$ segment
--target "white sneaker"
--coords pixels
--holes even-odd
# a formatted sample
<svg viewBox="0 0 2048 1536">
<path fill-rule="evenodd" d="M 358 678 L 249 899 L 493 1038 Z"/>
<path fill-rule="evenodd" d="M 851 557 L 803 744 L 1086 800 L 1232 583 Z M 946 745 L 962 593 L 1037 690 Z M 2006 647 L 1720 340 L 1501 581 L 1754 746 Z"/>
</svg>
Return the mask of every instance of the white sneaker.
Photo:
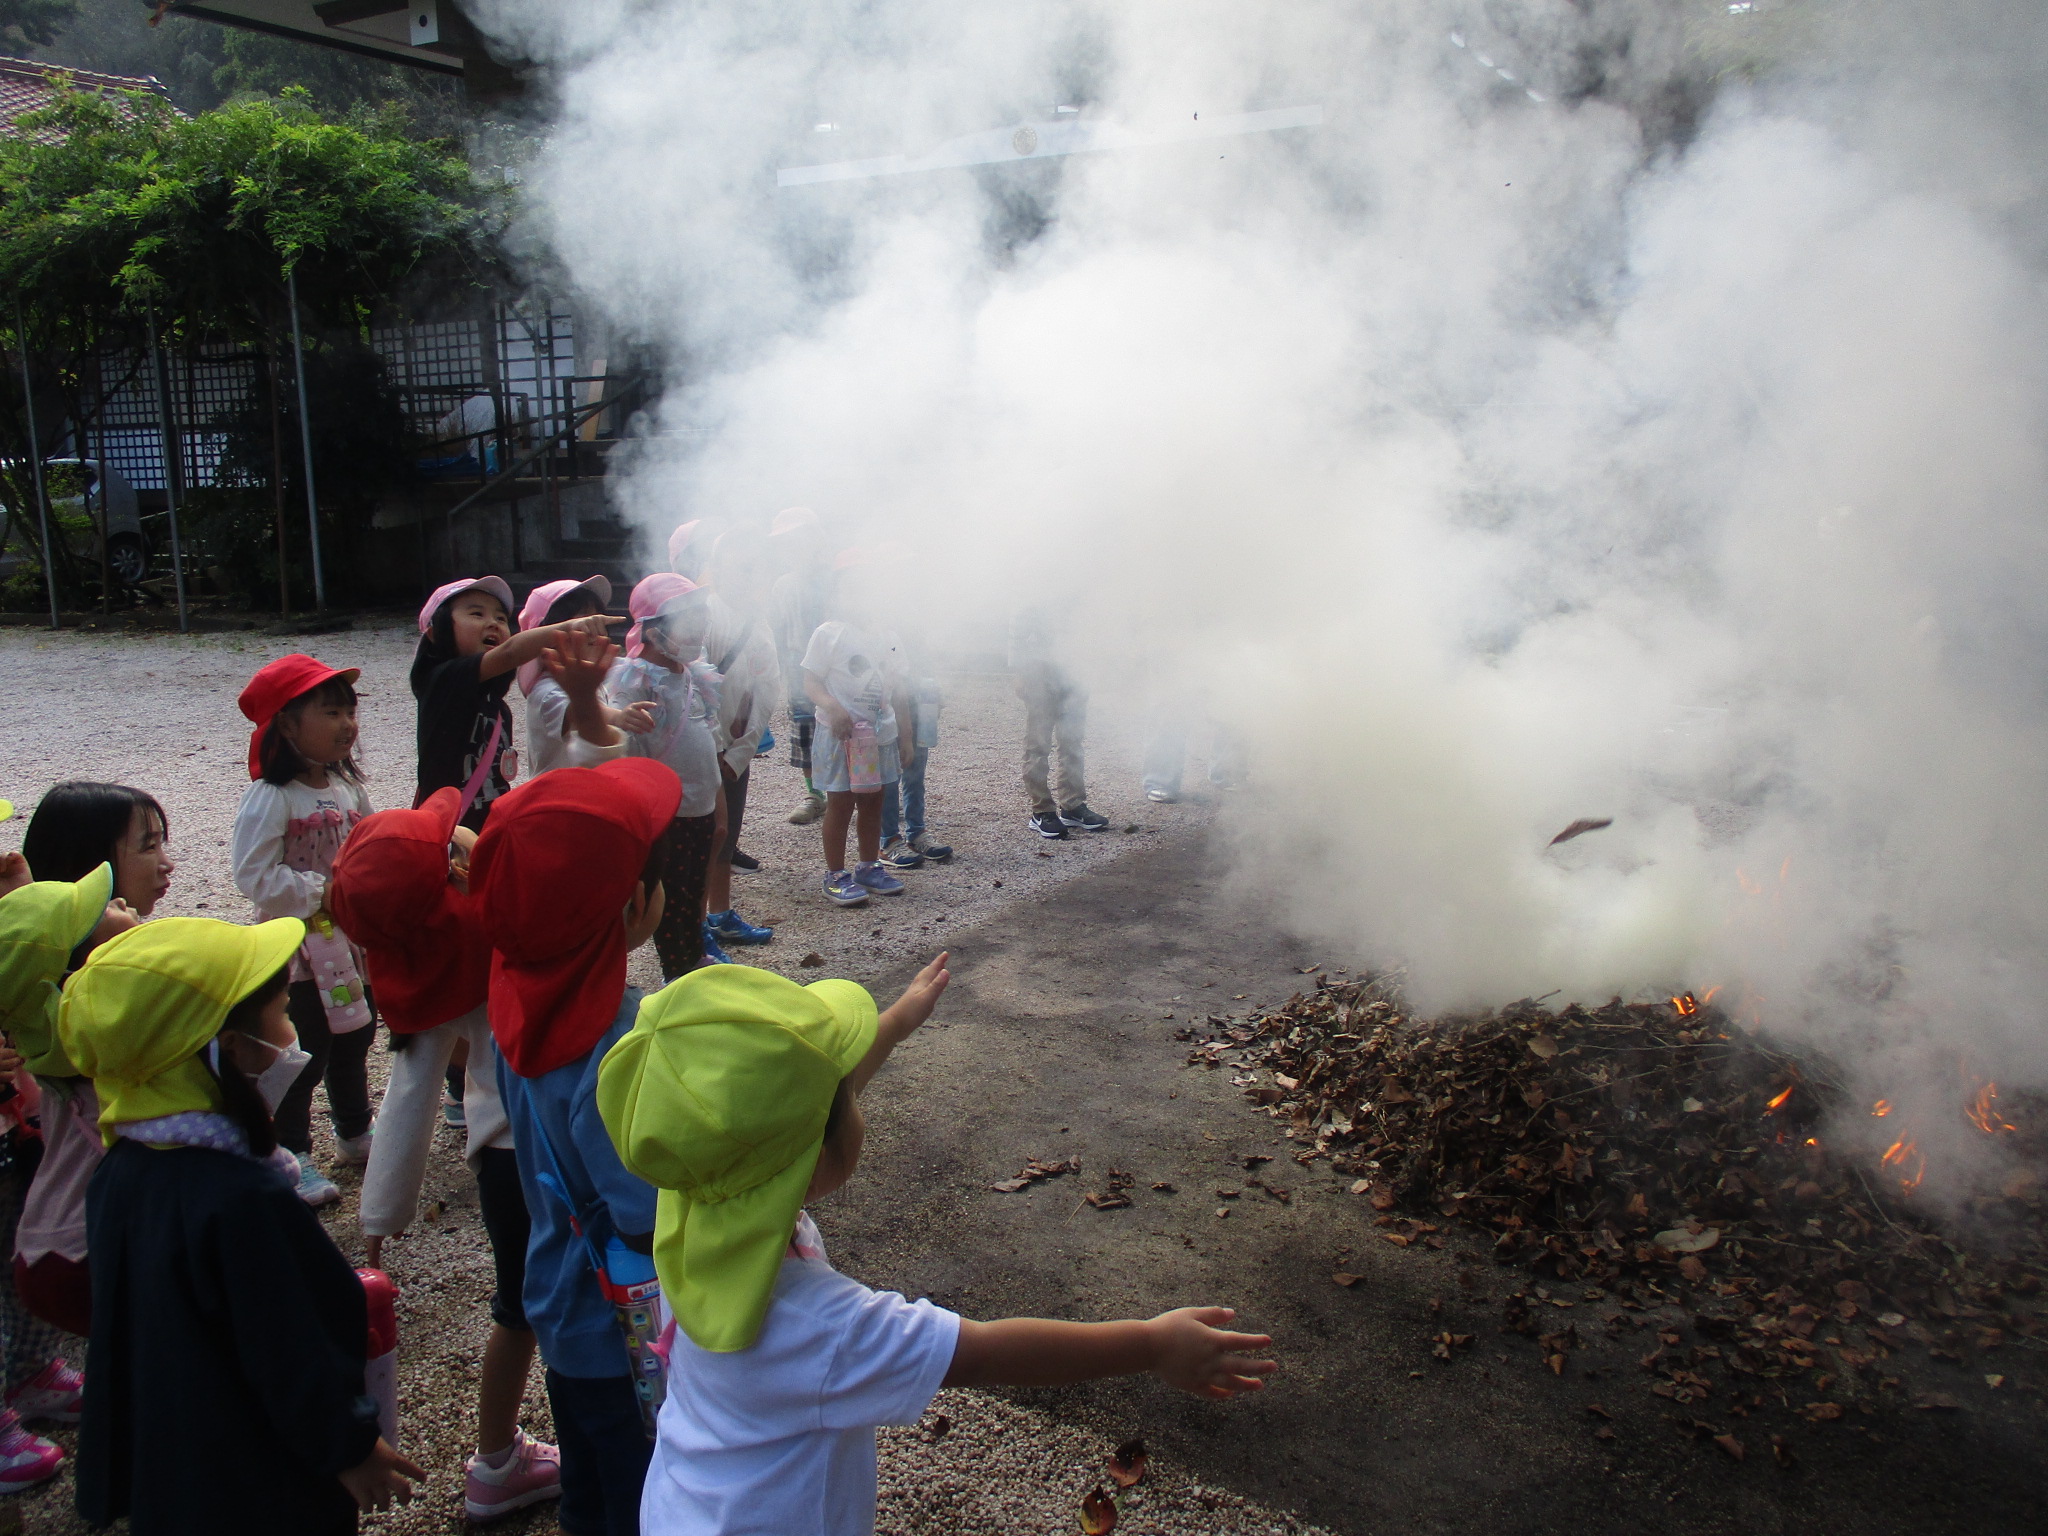
<svg viewBox="0 0 2048 1536">
<path fill-rule="evenodd" d="M 355 1137 L 337 1137 L 336 1163 L 347 1166 L 358 1166 L 366 1164 L 369 1160 L 374 1132 L 372 1128 Z"/>
</svg>

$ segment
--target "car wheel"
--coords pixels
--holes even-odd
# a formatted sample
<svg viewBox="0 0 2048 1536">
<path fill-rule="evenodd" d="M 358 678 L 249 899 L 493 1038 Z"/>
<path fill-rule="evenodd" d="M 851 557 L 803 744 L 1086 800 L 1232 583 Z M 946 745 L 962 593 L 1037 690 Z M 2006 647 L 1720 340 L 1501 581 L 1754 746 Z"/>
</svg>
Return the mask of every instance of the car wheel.
<svg viewBox="0 0 2048 1536">
<path fill-rule="evenodd" d="M 116 578 L 125 584 L 136 585 L 144 579 L 148 570 L 148 549 L 139 535 L 124 533 L 109 539 L 107 551 L 109 567 Z"/>
</svg>

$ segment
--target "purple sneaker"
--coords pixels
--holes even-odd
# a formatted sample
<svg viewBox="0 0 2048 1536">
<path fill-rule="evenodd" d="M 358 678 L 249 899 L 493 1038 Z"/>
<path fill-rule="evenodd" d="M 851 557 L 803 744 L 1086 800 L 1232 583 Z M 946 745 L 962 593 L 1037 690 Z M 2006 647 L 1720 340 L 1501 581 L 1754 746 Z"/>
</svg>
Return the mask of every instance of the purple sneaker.
<svg viewBox="0 0 2048 1536">
<path fill-rule="evenodd" d="M 853 877 L 861 887 L 870 892 L 887 895 L 901 894 L 906 888 L 904 882 L 897 879 L 882 862 L 876 861 L 857 864 Z"/>
<path fill-rule="evenodd" d="M 530 1505 L 560 1496 L 560 1459 L 557 1447 L 530 1439 L 519 1429 L 511 1453 L 501 1466 L 492 1469 L 479 1455 L 470 1455 L 465 1466 L 465 1512 L 471 1521 L 483 1524 Z"/>
<path fill-rule="evenodd" d="M 61 1468 L 64 1458 L 61 1449 L 49 1441 L 27 1431 L 14 1411 L 10 1408 L 0 1415 L 0 1495 L 17 1493 L 55 1476 Z"/>
<path fill-rule="evenodd" d="M 843 907 L 864 904 L 869 898 L 869 892 L 853 874 L 843 870 L 828 873 L 823 883 L 823 891 L 832 902 Z"/>
<path fill-rule="evenodd" d="M 7 1394 L 6 1407 L 23 1420 L 45 1420 L 65 1424 L 76 1424 L 81 1418 L 83 1375 L 60 1359 L 52 1359 L 41 1371 Z"/>
</svg>

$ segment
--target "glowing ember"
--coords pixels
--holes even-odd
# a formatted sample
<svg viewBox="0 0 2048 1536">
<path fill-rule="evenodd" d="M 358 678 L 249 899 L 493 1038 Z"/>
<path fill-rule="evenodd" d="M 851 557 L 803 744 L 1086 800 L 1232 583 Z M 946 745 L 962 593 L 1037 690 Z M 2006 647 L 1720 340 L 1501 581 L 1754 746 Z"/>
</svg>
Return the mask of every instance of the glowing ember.
<svg viewBox="0 0 2048 1536">
<path fill-rule="evenodd" d="M 1882 1155 L 1881 1163 L 1899 1173 L 1902 1189 L 1909 1193 L 1918 1188 L 1925 1176 L 1926 1160 L 1914 1141 L 1903 1138 L 1894 1142 Z M 1912 1170 L 1910 1174 L 1905 1171 L 1910 1163 Z"/>
<path fill-rule="evenodd" d="M 1669 1000 L 1680 1016 L 1690 1017 L 1698 1013 L 1700 1005 L 1690 992 L 1681 996 L 1675 996 Z"/>
<path fill-rule="evenodd" d="M 1874 1117 L 1882 1117 L 1889 1116 L 1893 1110 L 1893 1105 L 1889 1100 L 1879 1099 L 1875 1104 L 1871 1112 Z"/>
<path fill-rule="evenodd" d="M 1785 1088 L 1767 1103 L 1764 1113 L 1768 1115 L 1774 1113 L 1789 1100 L 1796 1088 L 1795 1084 Z"/>
<path fill-rule="evenodd" d="M 1705 1006 L 1712 1003 L 1715 996 L 1722 990 L 1722 986 L 1716 985 L 1708 990 L 1700 1000 L 1700 1006 Z"/>
<path fill-rule="evenodd" d="M 2013 1131 L 2017 1128 L 1999 1113 L 1994 1106 L 1997 1095 L 1995 1083 L 1986 1083 L 1965 1111 L 1967 1118 L 1981 1131 L 1990 1136 Z"/>
</svg>

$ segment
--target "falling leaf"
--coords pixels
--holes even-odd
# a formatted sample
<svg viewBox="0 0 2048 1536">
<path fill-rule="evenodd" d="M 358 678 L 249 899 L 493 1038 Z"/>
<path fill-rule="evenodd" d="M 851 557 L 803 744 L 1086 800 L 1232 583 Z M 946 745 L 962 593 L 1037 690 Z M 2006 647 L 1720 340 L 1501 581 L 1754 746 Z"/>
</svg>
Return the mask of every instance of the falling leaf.
<svg viewBox="0 0 2048 1536">
<path fill-rule="evenodd" d="M 1745 1458 L 1745 1448 L 1743 1442 L 1732 1434 L 1723 1433 L 1713 1437 L 1714 1443 L 1726 1454 L 1738 1463 Z"/>
<path fill-rule="evenodd" d="M 1147 1459 L 1147 1448 L 1142 1438 L 1134 1438 L 1117 1447 L 1106 1462 L 1109 1475 L 1119 1488 L 1127 1489 L 1136 1485 L 1144 1476 Z"/>
<path fill-rule="evenodd" d="M 821 954 L 814 951 L 805 954 L 799 962 L 800 966 L 806 968 L 815 968 L 824 966 L 826 962 Z"/>
<path fill-rule="evenodd" d="M 1098 1485 L 1082 1502 L 1080 1510 L 1081 1530 L 1088 1536 L 1105 1536 L 1114 1530 L 1117 1520 L 1117 1509 L 1114 1499 L 1105 1488 Z"/>
<path fill-rule="evenodd" d="M 1341 1271 L 1333 1274 L 1332 1279 L 1334 1283 L 1342 1287 L 1348 1288 L 1356 1286 L 1360 1281 L 1362 1277 L 1356 1274 Z"/>
<path fill-rule="evenodd" d="M 1591 832 L 1604 829 L 1612 825 L 1613 817 L 1604 818 L 1584 818 L 1576 819 L 1552 839 L 1547 846 L 1554 846 Z"/>
</svg>

